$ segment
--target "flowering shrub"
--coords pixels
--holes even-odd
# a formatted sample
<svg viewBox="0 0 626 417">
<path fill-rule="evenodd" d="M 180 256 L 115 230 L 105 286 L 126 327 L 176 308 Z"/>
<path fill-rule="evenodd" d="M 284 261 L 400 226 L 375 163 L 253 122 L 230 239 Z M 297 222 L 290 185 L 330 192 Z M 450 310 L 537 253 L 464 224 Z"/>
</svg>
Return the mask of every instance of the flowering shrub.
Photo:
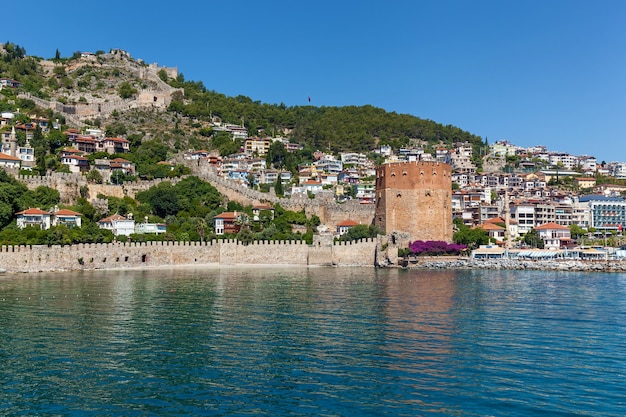
<svg viewBox="0 0 626 417">
<path fill-rule="evenodd" d="M 460 244 L 449 244 L 444 241 L 424 241 L 418 240 L 413 242 L 409 245 L 409 249 L 413 254 L 420 255 L 438 256 L 441 255 L 458 255 L 462 251 L 466 249 L 466 245 Z"/>
</svg>

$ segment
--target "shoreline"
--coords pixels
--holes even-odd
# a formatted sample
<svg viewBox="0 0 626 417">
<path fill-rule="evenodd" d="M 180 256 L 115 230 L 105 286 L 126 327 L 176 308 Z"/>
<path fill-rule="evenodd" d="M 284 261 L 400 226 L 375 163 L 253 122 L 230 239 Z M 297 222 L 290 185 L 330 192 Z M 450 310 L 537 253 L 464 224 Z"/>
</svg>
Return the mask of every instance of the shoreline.
<svg viewBox="0 0 626 417">
<path fill-rule="evenodd" d="M 204 269 L 209 270 L 232 269 L 262 269 L 266 268 L 279 269 L 304 268 L 367 268 L 417 270 L 520 270 L 571 272 L 626 272 L 626 260 L 527 260 L 505 259 L 445 258 L 428 257 L 428 259 L 418 261 L 405 266 L 391 264 L 378 266 L 372 265 L 308 265 L 277 263 L 249 264 L 223 264 L 211 262 L 207 263 L 194 263 L 139 265 L 114 267 L 86 268 L 79 269 L 71 268 L 42 269 L 25 271 L 10 271 L 0 268 L 0 276 L 27 274 L 89 271 L 139 271 L 181 269 Z"/>
<path fill-rule="evenodd" d="M 427 261 L 421 262 L 419 260 L 417 264 L 406 265 L 405 269 L 457 269 L 480 270 L 488 269 L 497 270 L 527 270 L 589 272 L 626 272 L 626 260 L 529 260 L 507 259 L 486 259 L 464 258 L 443 260 L 435 260 L 431 257 Z"/>
</svg>

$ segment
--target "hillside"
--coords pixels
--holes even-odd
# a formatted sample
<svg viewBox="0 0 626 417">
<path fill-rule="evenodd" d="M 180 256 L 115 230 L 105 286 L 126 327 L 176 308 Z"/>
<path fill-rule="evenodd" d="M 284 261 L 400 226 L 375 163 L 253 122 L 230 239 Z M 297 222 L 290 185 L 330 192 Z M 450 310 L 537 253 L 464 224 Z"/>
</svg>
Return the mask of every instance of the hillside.
<svg viewBox="0 0 626 417">
<path fill-rule="evenodd" d="M 390 112 L 371 106 L 321 107 L 261 103 L 245 96 L 229 97 L 206 88 L 201 81 L 188 81 L 174 68 L 159 67 L 155 64 L 149 65 L 121 50 L 91 54 L 76 53 L 70 58 L 57 57 L 49 60 L 28 56 L 24 48 L 8 43 L 1 52 L 0 76 L 15 80 L 21 84 L 17 89 L 1 91 L 0 104 L 3 110 L 26 109 L 53 120 L 57 119 L 73 127 L 98 127 L 113 135 L 139 135 L 143 141 L 155 139 L 168 146 L 172 153 L 190 149 L 212 148 L 213 131 L 210 122 L 217 120 L 227 123 L 244 124 L 249 135 L 283 136 L 303 145 L 309 150 L 369 152 L 378 145 L 387 144 L 395 148 L 410 145 L 418 145 L 428 149 L 440 146 L 449 147 L 456 142 L 469 142 L 478 147 L 482 145 L 482 139 L 457 127 L 441 124 L 409 115 Z"/>
</svg>

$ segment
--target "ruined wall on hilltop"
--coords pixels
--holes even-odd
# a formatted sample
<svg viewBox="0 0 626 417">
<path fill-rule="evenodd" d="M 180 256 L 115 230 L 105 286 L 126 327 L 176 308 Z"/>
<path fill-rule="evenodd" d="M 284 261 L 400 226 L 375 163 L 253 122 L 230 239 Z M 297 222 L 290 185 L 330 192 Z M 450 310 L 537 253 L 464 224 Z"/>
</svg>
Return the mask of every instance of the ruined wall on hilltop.
<svg viewBox="0 0 626 417">
<path fill-rule="evenodd" d="M 33 96 L 29 93 L 20 93 L 18 97 L 33 100 L 37 106 L 50 109 L 63 114 L 68 122 L 80 128 L 84 126 L 83 120 L 93 118 L 107 118 L 115 111 L 122 112 L 138 108 L 165 111 L 171 102 L 173 93 L 178 92 L 184 96 L 184 89 L 172 87 L 158 77 L 158 72 L 163 70 L 169 78 L 175 78 L 179 75 L 177 68 L 167 67 L 160 67 L 156 64 L 145 65 L 141 60 L 134 60 L 126 51 L 116 50 L 104 55 L 95 60 L 91 58 L 82 58 L 71 65 L 69 70 L 73 71 L 85 65 L 101 68 L 115 68 L 122 67 L 131 74 L 142 80 L 150 81 L 151 85 L 139 90 L 135 98 L 121 99 L 118 94 L 106 94 L 100 91 L 97 96 L 88 91 L 75 92 L 69 95 L 70 104 L 64 104 L 54 100 L 46 100 Z M 56 64 L 50 61 L 42 61 L 42 68 L 48 72 L 52 72 Z M 81 97 L 85 97 L 87 101 L 81 102 Z"/>
</svg>

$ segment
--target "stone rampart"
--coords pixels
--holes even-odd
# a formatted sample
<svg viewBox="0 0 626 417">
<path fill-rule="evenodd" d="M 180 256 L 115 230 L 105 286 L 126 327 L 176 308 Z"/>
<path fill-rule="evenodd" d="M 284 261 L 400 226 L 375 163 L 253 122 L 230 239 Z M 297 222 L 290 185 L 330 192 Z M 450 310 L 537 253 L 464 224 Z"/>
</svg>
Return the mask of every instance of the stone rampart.
<svg viewBox="0 0 626 417">
<path fill-rule="evenodd" d="M 275 195 L 273 189 L 268 193 L 252 190 L 239 184 L 235 181 L 223 178 L 216 173 L 214 168 L 205 161 L 193 161 L 185 160 L 181 162 L 190 167 L 195 175 L 216 187 L 221 194 L 226 196 L 228 200 L 236 201 L 244 205 L 252 205 L 261 203 L 278 204 L 287 210 L 296 211 L 304 210 L 307 216 L 315 215 L 319 217 L 322 223 L 331 227 L 345 220 L 352 220 L 362 224 L 368 225 L 372 224 L 374 217 L 374 204 L 360 204 L 356 199 L 341 204 L 336 202 L 331 193 L 321 193 L 312 199 L 305 195 L 288 198 L 282 198 Z"/>
<path fill-rule="evenodd" d="M 308 245 L 304 242 L 280 241 L 266 241 L 244 244 L 235 240 L 214 240 L 210 242 L 159 242 L 92 244 L 83 244 L 63 246 L 54 245 L 16 246 L 0 246 L 0 268 L 8 272 L 30 272 L 154 267 L 184 265 L 286 265 L 309 266 L 373 266 L 376 243 L 376 239 L 367 239 L 357 242 L 320 246 Z"/>
<path fill-rule="evenodd" d="M 272 189 L 270 193 L 264 193 L 241 186 L 235 181 L 229 180 L 217 175 L 210 167 L 203 167 L 207 169 L 194 169 L 194 175 L 212 184 L 229 201 L 236 201 L 244 205 L 254 205 L 264 203 L 273 204 L 277 203 L 287 210 L 296 211 L 303 210 L 308 217 L 315 215 L 319 217 L 322 223 L 334 230 L 335 225 L 346 220 L 352 220 L 362 224 L 371 225 L 374 217 L 374 204 L 360 204 L 355 200 L 351 200 L 344 203 L 337 203 L 331 193 L 322 193 L 311 199 L 306 196 L 294 196 L 290 198 L 281 198 L 276 196 Z M 17 179 L 27 185 L 29 189 L 33 190 L 39 186 L 45 186 L 59 190 L 62 204 L 74 204 L 80 196 L 80 188 L 84 186 L 88 187 L 90 202 L 94 202 L 98 195 L 101 194 L 120 198 L 126 196 L 134 198 L 138 192 L 144 191 L 164 181 L 168 181 L 174 185 L 184 178 L 168 178 L 145 181 L 127 182 L 121 185 L 88 183 L 85 176 L 79 173 L 62 173 L 52 172 L 45 176 L 37 176 L 19 175 L 13 172 Z"/>
<path fill-rule="evenodd" d="M 44 186 L 55 189 L 59 192 L 62 204 L 74 204 L 80 196 L 80 188 L 88 184 L 84 176 L 78 173 L 51 173 L 50 175 L 42 176 L 32 175 L 16 175 L 17 180 L 25 184 L 29 190 L 33 190 L 40 186 Z"/>
<path fill-rule="evenodd" d="M 121 198 L 126 196 L 134 198 L 138 192 L 144 191 L 165 181 L 172 183 L 174 185 L 184 178 L 171 178 L 157 179 L 145 181 L 127 182 L 121 185 L 107 184 L 98 184 L 88 183 L 85 176 L 79 173 L 64 173 L 52 172 L 45 176 L 31 175 L 20 175 L 15 171 L 7 171 L 12 173 L 19 181 L 23 183 L 31 190 L 33 190 L 40 186 L 46 186 L 55 189 L 59 191 L 62 203 L 67 204 L 74 204 L 80 196 L 80 189 L 83 185 L 88 187 L 90 202 L 94 202 L 99 194 Z"/>
</svg>

